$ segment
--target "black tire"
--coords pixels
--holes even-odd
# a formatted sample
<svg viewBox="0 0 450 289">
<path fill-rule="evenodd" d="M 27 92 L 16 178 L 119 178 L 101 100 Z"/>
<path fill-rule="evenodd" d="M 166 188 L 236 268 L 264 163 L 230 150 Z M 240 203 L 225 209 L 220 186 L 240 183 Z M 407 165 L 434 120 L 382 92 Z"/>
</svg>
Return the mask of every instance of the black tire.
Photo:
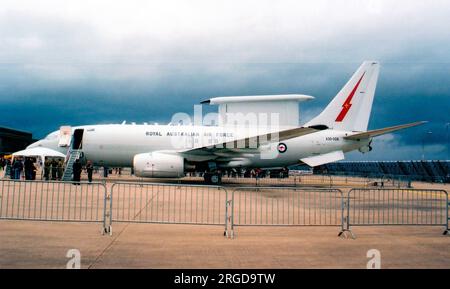
<svg viewBox="0 0 450 289">
<path fill-rule="evenodd" d="M 205 173 L 204 175 L 204 179 L 206 183 L 210 184 L 217 185 L 221 184 L 221 175 L 220 175 L 216 173 Z"/>
<path fill-rule="evenodd" d="M 205 183 L 209 183 L 207 184 L 211 183 L 211 174 L 207 173 L 204 174 L 204 179 Z"/>
<path fill-rule="evenodd" d="M 217 174 L 212 174 L 210 178 L 211 184 L 218 185 L 222 184 L 221 183 L 221 175 Z"/>
</svg>

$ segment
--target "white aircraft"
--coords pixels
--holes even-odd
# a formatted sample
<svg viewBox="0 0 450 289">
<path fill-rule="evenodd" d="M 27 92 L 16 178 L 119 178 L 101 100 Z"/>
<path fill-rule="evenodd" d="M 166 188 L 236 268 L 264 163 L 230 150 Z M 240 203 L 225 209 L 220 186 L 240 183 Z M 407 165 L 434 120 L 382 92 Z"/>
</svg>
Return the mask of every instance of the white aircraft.
<svg viewBox="0 0 450 289">
<path fill-rule="evenodd" d="M 367 131 L 379 70 L 379 63 L 374 61 L 365 61 L 341 90 L 320 114 L 302 126 L 299 125 L 299 115 L 298 102 L 313 99 L 313 97 L 304 95 L 277 95 L 218 97 L 202 102 L 220 106 L 218 112 L 219 126 L 193 125 L 143 125 L 131 124 L 89 125 L 73 127 L 62 127 L 27 148 L 44 147 L 79 157 L 81 151 L 85 160 L 91 160 L 95 165 L 113 167 L 133 167 L 135 175 L 141 177 L 180 177 L 191 170 L 205 172 L 205 182 L 220 183 L 220 170 L 232 168 L 281 168 L 297 164 L 306 164 L 312 167 L 344 159 L 344 153 L 356 150 L 366 153 L 370 151 L 372 138 L 377 136 L 425 123 L 418 122 Z M 277 115 L 276 127 L 272 125 L 251 125 L 244 129 L 241 120 L 248 121 L 262 116 L 266 119 L 270 116 Z"/>
</svg>

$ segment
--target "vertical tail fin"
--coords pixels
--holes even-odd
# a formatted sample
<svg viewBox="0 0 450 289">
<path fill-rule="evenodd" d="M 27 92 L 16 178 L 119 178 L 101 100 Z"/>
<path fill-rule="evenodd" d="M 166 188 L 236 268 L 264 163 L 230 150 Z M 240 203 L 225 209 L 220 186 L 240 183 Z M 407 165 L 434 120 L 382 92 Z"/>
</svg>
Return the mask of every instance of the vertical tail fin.
<svg viewBox="0 0 450 289">
<path fill-rule="evenodd" d="M 355 131 L 366 131 L 368 126 L 374 96 L 379 72 L 379 63 L 375 61 L 365 61 L 353 75 L 351 78 L 322 112 L 316 117 L 307 123 L 305 126 L 321 125 L 325 125 L 333 129 Z"/>
</svg>

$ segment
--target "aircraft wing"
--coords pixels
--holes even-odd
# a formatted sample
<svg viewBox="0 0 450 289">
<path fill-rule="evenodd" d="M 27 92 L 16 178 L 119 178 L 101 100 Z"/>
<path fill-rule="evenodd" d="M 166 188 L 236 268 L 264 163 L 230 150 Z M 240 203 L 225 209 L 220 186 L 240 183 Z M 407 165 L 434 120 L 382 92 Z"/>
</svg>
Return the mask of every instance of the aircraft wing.
<svg viewBox="0 0 450 289">
<path fill-rule="evenodd" d="M 311 167 L 313 167 L 332 162 L 336 162 L 337 161 L 342 160 L 345 158 L 342 150 L 338 150 L 340 151 L 336 151 L 324 154 L 317 155 L 301 159 L 299 160 L 302 162 L 306 164 Z"/>
<path fill-rule="evenodd" d="M 384 128 L 380 129 L 372 130 L 365 132 L 358 133 L 350 136 L 344 137 L 344 139 L 351 140 L 357 140 L 370 138 L 378 136 L 392 132 L 403 129 L 420 125 L 421 125 L 427 122 L 425 121 L 421 121 L 417 122 L 406 124 L 389 127 Z"/>
<path fill-rule="evenodd" d="M 223 157 L 226 155 L 238 157 L 239 155 L 243 156 L 248 153 L 256 153 L 259 146 L 276 141 L 282 141 L 301 136 L 317 132 L 329 128 L 325 126 L 315 126 L 311 127 L 302 127 L 280 131 L 278 133 L 274 132 L 230 141 L 213 145 L 190 149 L 178 152 L 187 155 L 203 156 L 208 160 L 212 154 L 218 157 Z M 277 135 L 278 137 L 272 140 L 273 134 Z"/>
</svg>

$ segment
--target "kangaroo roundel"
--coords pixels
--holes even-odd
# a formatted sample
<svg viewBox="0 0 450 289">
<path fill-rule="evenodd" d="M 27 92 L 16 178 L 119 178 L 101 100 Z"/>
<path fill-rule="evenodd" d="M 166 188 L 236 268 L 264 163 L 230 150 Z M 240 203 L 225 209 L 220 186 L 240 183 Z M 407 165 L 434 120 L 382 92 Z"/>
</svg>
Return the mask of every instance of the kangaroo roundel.
<svg viewBox="0 0 450 289">
<path fill-rule="evenodd" d="M 279 149 L 277 150 L 281 153 L 283 153 L 287 151 L 287 145 L 284 143 L 280 143 L 277 148 Z"/>
</svg>

